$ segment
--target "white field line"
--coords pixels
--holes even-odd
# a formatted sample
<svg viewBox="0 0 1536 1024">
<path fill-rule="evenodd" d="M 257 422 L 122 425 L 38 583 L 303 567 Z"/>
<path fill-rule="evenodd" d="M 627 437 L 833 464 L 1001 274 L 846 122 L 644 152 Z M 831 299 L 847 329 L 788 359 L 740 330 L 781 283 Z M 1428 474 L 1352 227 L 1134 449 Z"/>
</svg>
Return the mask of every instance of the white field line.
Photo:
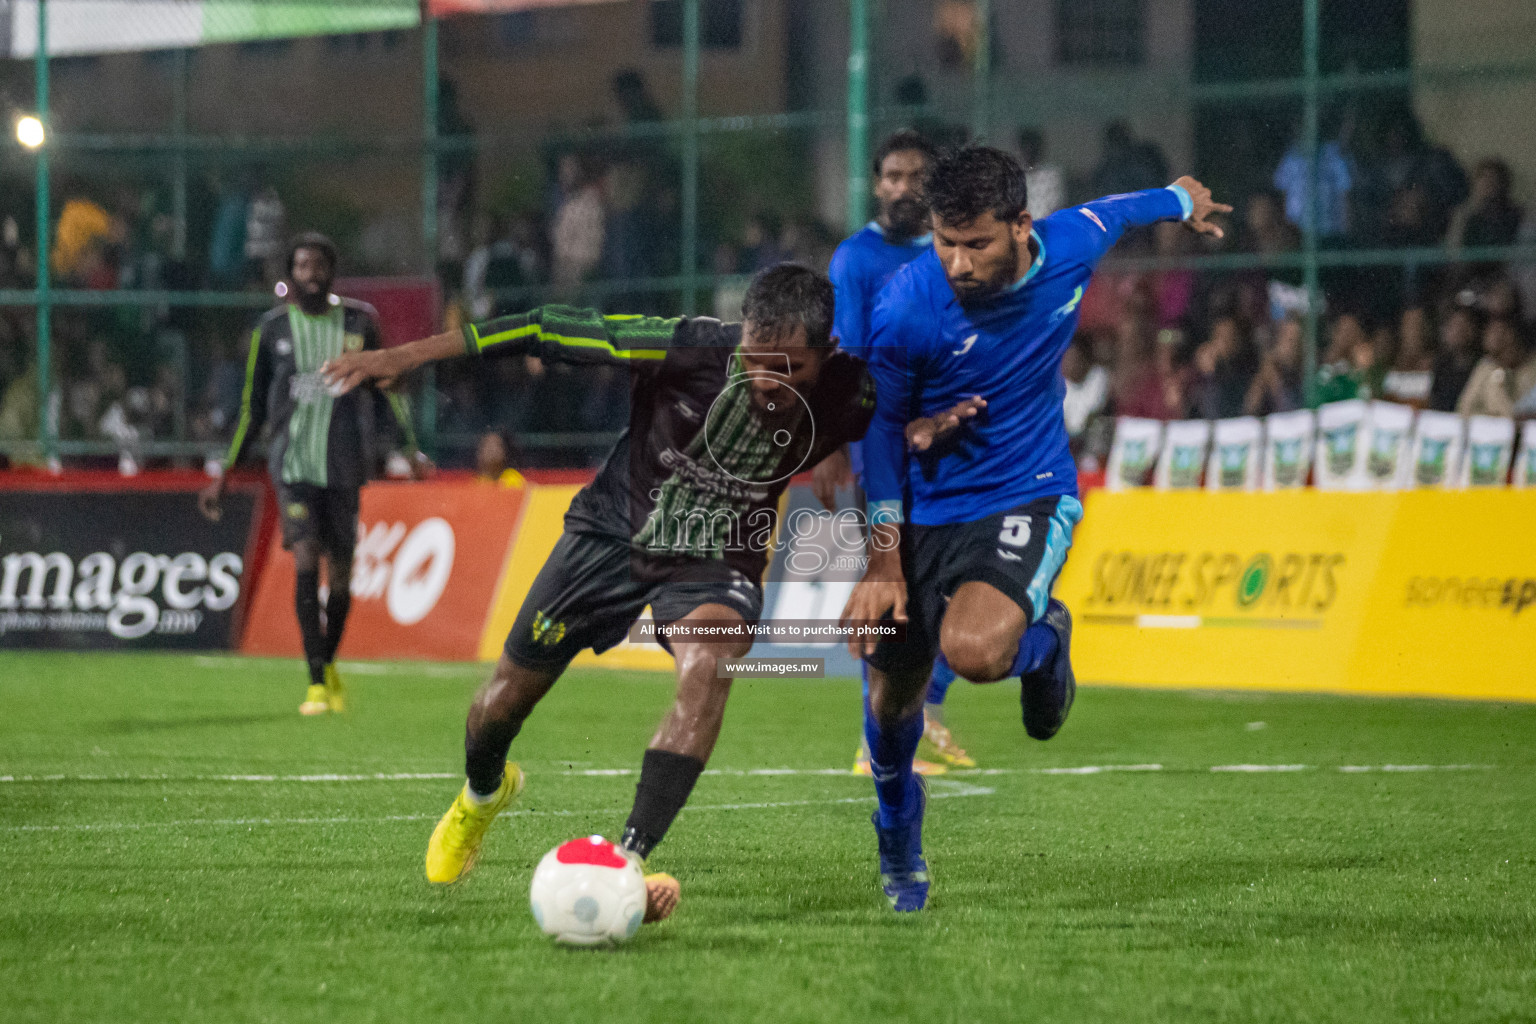
<svg viewBox="0 0 1536 1024">
<path fill-rule="evenodd" d="M 322 783 L 335 783 L 457 780 L 463 776 L 456 772 L 392 772 L 384 773 L 230 774 L 74 774 L 0 775 L 0 784 L 93 782 Z M 1129 764 L 1020 768 L 1002 768 L 955 770 L 934 778 L 952 780 L 963 778 L 1013 775 L 1075 776 L 1123 772 L 1144 773 L 1165 771 L 1162 764 Z M 732 777 L 855 777 L 845 768 L 794 769 L 788 768 L 724 769 L 706 769 L 705 775 Z M 1377 772 L 1393 773 L 1494 770 L 1496 765 L 1461 764 L 1433 765 L 1340 765 L 1332 770 L 1349 774 Z M 1213 766 L 1205 770 L 1214 773 L 1288 773 L 1329 769 L 1303 764 L 1238 764 Z M 567 769 L 545 772 L 534 769 L 528 774 L 567 777 L 627 777 L 639 774 L 636 768 L 604 768 L 600 769 Z"/>
<path fill-rule="evenodd" d="M 1301 764 L 1236 764 L 1210 767 L 1210 771 L 1214 773 L 1270 773 L 1299 772 L 1309 770 L 1312 766 Z"/>
<path fill-rule="evenodd" d="M 159 822 L 118 822 L 8 826 L 0 827 L 0 833 L 121 831 L 199 827 L 251 827 L 397 823 L 436 820 L 438 814 L 412 814 L 369 817 L 346 817 L 187 819 Z M 869 803 L 874 798 L 868 796 L 810 800 L 688 805 L 683 811 L 737 811 Z M 941 799 L 993 795 L 993 788 L 939 780 L 930 780 L 930 799 Z M 548 816 L 571 817 L 604 814 L 623 814 L 625 807 L 582 810 L 518 810 L 505 812 L 505 816 Z"/>
</svg>

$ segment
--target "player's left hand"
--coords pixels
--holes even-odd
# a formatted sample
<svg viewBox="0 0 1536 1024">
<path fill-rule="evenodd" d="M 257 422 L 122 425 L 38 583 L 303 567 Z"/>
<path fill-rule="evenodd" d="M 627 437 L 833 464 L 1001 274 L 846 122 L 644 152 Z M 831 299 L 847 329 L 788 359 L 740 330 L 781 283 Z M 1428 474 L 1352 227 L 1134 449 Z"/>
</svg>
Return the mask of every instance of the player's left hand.
<svg viewBox="0 0 1536 1024">
<path fill-rule="evenodd" d="M 428 479 L 436 470 L 435 464 L 424 452 L 416 451 L 409 460 L 411 480 L 420 481 Z"/>
<path fill-rule="evenodd" d="M 1184 222 L 1186 226 L 1197 233 L 1209 235 L 1217 239 L 1224 238 L 1224 232 L 1220 225 L 1206 219 L 1214 213 L 1231 214 L 1234 208 L 1226 204 L 1214 202 L 1211 190 L 1192 176 L 1184 175 L 1173 184 L 1183 188 L 1189 195 L 1193 203 L 1192 213 Z"/>
<path fill-rule="evenodd" d="M 395 365 L 394 350 L 383 349 L 345 353 L 326 362 L 321 369 L 327 384 L 337 396 L 345 394 L 370 381 L 379 381 L 381 386 L 391 386 L 403 371 Z"/>
<path fill-rule="evenodd" d="M 963 421 L 973 418 L 988 406 L 986 400 L 978 395 L 963 400 L 949 409 L 929 417 L 921 417 L 907 424 L 905 433 L 909 451 L 922 452 L 927 450 L 936 442 L 960 426 Z"/>
</svg>

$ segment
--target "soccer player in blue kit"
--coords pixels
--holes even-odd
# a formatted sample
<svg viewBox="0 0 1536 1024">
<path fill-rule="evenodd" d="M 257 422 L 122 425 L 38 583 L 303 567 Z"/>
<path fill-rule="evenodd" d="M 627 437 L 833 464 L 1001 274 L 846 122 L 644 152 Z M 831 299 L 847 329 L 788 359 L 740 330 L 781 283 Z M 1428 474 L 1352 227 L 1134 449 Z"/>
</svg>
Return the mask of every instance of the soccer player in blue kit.
<svg viewBox="0 0 1536 1024">
<path fill-rule="evenodd" d="M 899 269 L 929 250 L 932 241 L 927 207 L 921 196 L 923 179 L 937 149 L 916 131 L 902 130 L 888 137 L 877 149 L 873 163 L 873 192 L 879 207 L 875 220 L 839 244 L 828 269 L 836 294 L 835 331 L 841 348 L 867 359 L 869 318 L 881 289 Z M 943 703 L 955 675 L 941 657 L 936 659 L 925 700 L 923 735 L 915 765 L 920 774 L 939 773 L 950 767 L 975 767 L 975 762 L 955 739 L 943 720 Z M 862 475 L 861 444 L 855 443 L 822 461 L 813 472 L 815 495 L 829 512 L 837 512 L 837 489 L 855 484 Z M 853 768 L 855 774 L 870 775 L 868 750 L 862 735 Z M 868 684 L 866 675 L 864 689 L 867 700 Z"/>
<path fill-rule="evenodd" d="M 1221 237 L 1221 228 L 1205 218 L 1232 208 L 1212 201 L 1210 190 L 1188 176 L 1165 188 L 1114 196 L 1065 209 L 1034 223 L 1026 209 L 1025 172 L 1013 157 L 999 150 L 974 145 L 940 155 L 924 183 L 934 231 L 934 250 L 903 267 L 883 290 L 872 317 L 870 367 L 878 389 L 875 417 L 863 442 L 870 531 L 870 564 L 844 611 L 845 623 L 888 618 L 907 623 L 905 640 L 855 640 L 850 646 L 870 666 L 865 726 L 879 806 L 874 814 L 882 887 L 895 911 L 920 911 L 928 900 L 929 876 L 920 841 L 927 791 L 910 766 L 923 729 L 922 702 L 934 656 L 941 651 L 958 675 L 979 683 L 1020 676 L 1022 715 L 1028 736 L 1047 740 L 1063 725 L 1076 692 L 1070 657 L 1071 615 L 1050 593 L 1082 514 L 1062 408 L 1065 387 L 1059 365 L 1076 329 L 1079 304 L 1097 263 L 1128 228 L 1180 219 L 1194 231 Z M 975 399 L 975 416 L 944 431 L 921 451 L 909 451 L 909 421 L 961 406 Z M 909 500 L 910 522 L 903 524 L 903 492 Z"/>
</svg>

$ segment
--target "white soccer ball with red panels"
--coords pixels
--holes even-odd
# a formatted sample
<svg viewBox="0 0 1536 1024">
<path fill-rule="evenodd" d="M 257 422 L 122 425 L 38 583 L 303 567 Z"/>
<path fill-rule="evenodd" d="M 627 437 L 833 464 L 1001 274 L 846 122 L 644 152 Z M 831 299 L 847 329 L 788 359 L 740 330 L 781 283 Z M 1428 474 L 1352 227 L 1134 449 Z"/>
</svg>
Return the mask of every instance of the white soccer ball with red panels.
<svg viewBox="0 0 1536 1024">
<path fill-rule="evenodd" d="M 534 873 L 530 893 L 531 911 L 540 928 L 560 943 L 586 946 L 619 944 L 636 934 L 643 920 L 647 897 L 644 877 L 638 862 L 628 857 L 622 849 L 602 837 L 595 835 L 566 842 L 545 855 Z"/>
</svg>

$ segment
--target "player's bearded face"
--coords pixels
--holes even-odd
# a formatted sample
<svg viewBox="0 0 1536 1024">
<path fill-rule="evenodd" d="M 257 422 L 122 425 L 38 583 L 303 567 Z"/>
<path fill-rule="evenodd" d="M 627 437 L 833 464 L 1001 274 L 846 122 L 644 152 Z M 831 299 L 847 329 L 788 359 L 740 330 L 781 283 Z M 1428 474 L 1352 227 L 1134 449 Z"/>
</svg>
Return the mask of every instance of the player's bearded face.
<svg viewBox="0 0 1536 1024">
<path fill-rule="evenodd" d="M 924 232 L 928 213 L 927 208 L 921 197 L 921 188 L 926 169 L 926 158 L 920 150 L 899 150 L 886 155 L 874 188 L 885 226 L 896 236 L 906 238 L 914 237 Z"/>
<path fill-rule="evenodd" d="M 1013 222 L 999 220 L 989 211 L 963 225 L 948 224 L 934 217 L 933 221 L 935 250 L 957 299 L 963 304 L 984 301 L 997 295 L 1017 280 L 1025 268 L 1021 266 L 1021 255 L 1025 252 L 1032 223 L 1026 212 Z"/>
<path fill-rule="evenodd" d="M 743 339 L 739 352 L 750 378 L 753 411 L 761 421 L 777 424 L 787 423 L 795 419 L 805 406 L 802 396 L 815 385 L 826 354 L 824 350 L 808 347 L 805 329 L 799 325 L 787 333 L 771 336 L 756 330 L 750 322 L 743 326 Z"/>
<path fill-rule="evenodd" d="M 318 249 L 300 248 L 294 254 L 290 277 L 299 298 L 311 300 L 328 295 L 333 281 L 333 272 L 326 254 Z"/>
</svg>

